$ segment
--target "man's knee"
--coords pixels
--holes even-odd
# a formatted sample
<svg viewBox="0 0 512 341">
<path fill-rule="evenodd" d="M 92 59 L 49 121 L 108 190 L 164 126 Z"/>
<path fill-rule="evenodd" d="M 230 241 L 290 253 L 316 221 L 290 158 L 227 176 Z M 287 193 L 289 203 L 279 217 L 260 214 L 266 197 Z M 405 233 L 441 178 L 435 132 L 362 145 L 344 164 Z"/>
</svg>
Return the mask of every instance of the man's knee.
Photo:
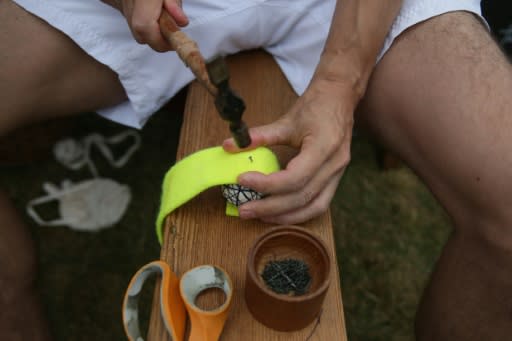
<svg viewBox="0 0 512 341">
<path fill-rule="evenodd" d="M 0 1 L 0 46 L 6 46 L 10 48 L 2 50 L 0 61 L 0 98 L 0 136 L 23 125 L 55 117 L 88 111 L 92 111 L 119 103 L 126 99 L 126 95 L 117 75 L 108 67 L 92 58 L 67 36 L 44 21 L 28 12 L 11 1 Z"/>
<path fill-rule="evenodd" d="M 360 110 L 362 121 L 371 128 L 384 143 L 404 159 L 425 180 L 452 215 L 466 224 L 476 225 L 475 219 L 486 222 L 478 225 L 512 225 L 507 203 L 512 194 L 507 182 L 511 160 L 508 150 L 512 141 L 510 111 L 511 102 L 509 94 L 512 89 L 512 74 L 510 65 L 479 19 L 471 13 L 459 11 L 438 16 L 412 27 L 398 38 L 376 68 Z M 464 217 L 478 216 L 468 222 Z"/>
</svg>

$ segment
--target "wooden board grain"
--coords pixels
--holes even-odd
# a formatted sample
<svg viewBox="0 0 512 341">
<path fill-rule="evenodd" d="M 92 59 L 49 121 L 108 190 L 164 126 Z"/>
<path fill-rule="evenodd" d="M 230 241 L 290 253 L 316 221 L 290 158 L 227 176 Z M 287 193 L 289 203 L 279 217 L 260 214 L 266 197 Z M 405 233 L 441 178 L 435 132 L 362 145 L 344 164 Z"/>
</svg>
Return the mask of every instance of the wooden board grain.
<svg viewBox="0 0 512 341">
<path fill-rule="evenodd" d="M 332 261 L 331 275 L 332 279 L 321 314 L 317 320 L 301 331 L 285 333 L 271 330 L 253 319 L 245 304 L 244 295 L 245 270 L 247 253 L 253 241 L 271 226 L 258 221 L 243 221 L 237 218 L 226 216 L 224 212 L 225 203 L 218 187 L 203 193 L 167 217 L 161 254 L 161 259 L 167 261 L 179 276 L 189 269 L 202 264 L 214 264 L 223 267 L 232 278 L 235 289 L 231 311 L 220 340 L 237 340 L 342 341 L 347 339 L 346 335 L 338 268 L 336 260 L 331 218 L 329 212 L 307 223 L 301 225 L 319 236 L 328 246 Z M 258 50 L 241 53 L 228 58 L 232 87 L 246 102 L 247 108 L 243 118 L 251 126 L 260 125 L 272 122 L 285 112 L 295 100 L 296 96 L 275 62 L 268 54 Z M 186 104 L 184 118 L 177 155 L 178 160 L 198 150 L 221 144 L 223 140 L 229 136 L 228 124 L 221 120 L 215 109 L 211 96 L 196 82 L 190 86 Z M 161 321 L 157 296 L 155 294 L 148 336 L 148 341 L 166 341 L 170 340 Z M 283 162 L 292 155 L 286 150 L 280 149 L 275 151 Z"/>
</svg>

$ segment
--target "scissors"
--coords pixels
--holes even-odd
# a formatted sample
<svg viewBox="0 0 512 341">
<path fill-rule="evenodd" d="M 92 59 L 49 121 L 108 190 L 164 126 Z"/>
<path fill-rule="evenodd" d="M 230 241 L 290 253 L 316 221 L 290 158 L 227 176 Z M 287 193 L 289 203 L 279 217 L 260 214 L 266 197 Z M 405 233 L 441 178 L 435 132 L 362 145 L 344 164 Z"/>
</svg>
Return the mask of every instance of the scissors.
<svg viewBox="0 0 512 341">
<path fill-rule="evenodd" d="M 232 302 L 233 290 L 232 281 L 228 275 L 222 268 L 212 265 L 202 265 L 189 270 L 179 279 L 166 262 L 161 261 L 154 261 L 142 267 L 132 278 L 126 291 L 122 307 L 124 329 L 129 341 L 144 341 L 140 331 L 138 306 L 139 296 L 145 282 L 148 278 L 154 275 L 161 275 L 160 302 L 160 312 L 166 328 L 173 341 L 184 341 L 187 312 L 190 320 L 190 333 L 188 341 L 217 341 L 221 334 Z M 226 297 L 223 304 L 214 310 L 204 310 L 197 306 L 195 302 L 199 294 L 210 288 L 217 288 L 222 289 Z"/>
</svg>

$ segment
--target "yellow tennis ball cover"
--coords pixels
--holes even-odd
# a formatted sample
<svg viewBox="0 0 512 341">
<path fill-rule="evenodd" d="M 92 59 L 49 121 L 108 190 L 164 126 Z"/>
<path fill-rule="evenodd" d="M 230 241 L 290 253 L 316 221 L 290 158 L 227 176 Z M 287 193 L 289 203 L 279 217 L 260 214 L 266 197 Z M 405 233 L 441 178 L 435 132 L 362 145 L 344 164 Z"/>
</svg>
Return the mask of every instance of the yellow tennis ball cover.
<svg viewBox="0 0 512 341">
<path fill-rule="evenodd" d="M 238 176 L 246 172 L 255 171 L 267 174 L 278 171 L 280 167 L 276 155 L 269 149 L 265 147 L 259 147 L 255 149 L 236 153 L 228 153 L 222 147 L 218 146 L 201 150 L 190 155 L 181 160 L 171 167 L 164 177 L 160 208 L 156 223 L 156 230 L 159 242 L 162 243 L 162 224 L 167 215 L 205 190 L 214 186 L 237 183 Z M 228 214 L 235 215 L 233 208 L 228 206 Z"/>
</svg>

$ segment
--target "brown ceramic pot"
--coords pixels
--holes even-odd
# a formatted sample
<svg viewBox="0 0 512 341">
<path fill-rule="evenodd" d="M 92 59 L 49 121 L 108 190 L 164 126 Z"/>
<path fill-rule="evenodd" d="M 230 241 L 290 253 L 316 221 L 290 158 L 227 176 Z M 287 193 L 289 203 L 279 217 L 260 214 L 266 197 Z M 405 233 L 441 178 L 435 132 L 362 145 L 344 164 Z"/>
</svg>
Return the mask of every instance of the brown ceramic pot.
<svg viewBox="0 0 512 341">
<path fill-rule="evenodd" d="M 249 251 L 246 274 L 245 298 L 249 310 L 255 319 L 270 328 L 281 331 L 292 331 L 301 329 L 309 325 L 319 315 L 330 281 L 331 260 L 325 244 L 315 235 L 304 228 L 296 226 L 278 226 L 261 235 L 254 243 Z M 307 293 L 300 296 L 291 296 L 283 294 L 278 294 L 268 288 L 261 275 L 266 264 L 270 261 L 278 261 L 286 259 L 295 259 L 303 261 L 308 265 L 311 282 Z"/>
</svg>

